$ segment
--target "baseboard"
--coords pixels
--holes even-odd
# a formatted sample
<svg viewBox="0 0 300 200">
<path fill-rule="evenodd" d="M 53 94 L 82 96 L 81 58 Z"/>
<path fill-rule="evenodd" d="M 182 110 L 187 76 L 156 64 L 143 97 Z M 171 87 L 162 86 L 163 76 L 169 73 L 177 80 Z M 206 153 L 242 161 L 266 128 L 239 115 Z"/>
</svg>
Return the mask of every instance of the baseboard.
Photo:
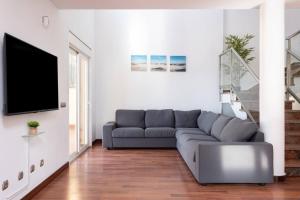
<svg viewBox="0 0 300 200">
<path fill-rule="evenodd" d="M 57 170 L 51 175 L 42 182 L 26 195 L 21 199 L 23 200 L 29 200 L 31 199 L 37 194 L 45 187 L 51 182 L 66 169 L 69 167 L 69 162 L 66 163 L 61 167 Z"/>
<path fill-rule="evenodd" d="M 97 139 L 93 141 L 92 144 L 92 145 L 101 144 L 102 144 L 102 139 Z"/>
<path fill-rule="evenodd" d="M 274 176 L 274 182 L 276 183 L 280 182 L 284 182 L 286 178 L 286 176 Z"/>
</svg>

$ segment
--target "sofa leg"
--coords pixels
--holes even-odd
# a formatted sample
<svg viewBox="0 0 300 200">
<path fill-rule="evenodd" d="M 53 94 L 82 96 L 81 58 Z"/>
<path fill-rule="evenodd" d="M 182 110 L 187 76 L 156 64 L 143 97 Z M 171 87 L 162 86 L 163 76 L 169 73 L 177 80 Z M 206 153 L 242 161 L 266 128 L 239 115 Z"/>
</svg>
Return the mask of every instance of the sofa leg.
<svg viewBox="0 0 300 200">
<path fill-rule="evenodd" d="M 265 183 L 260 183 L 257 185 L 261 186 L 265 186 L 267 184 Z"/>
</svg>

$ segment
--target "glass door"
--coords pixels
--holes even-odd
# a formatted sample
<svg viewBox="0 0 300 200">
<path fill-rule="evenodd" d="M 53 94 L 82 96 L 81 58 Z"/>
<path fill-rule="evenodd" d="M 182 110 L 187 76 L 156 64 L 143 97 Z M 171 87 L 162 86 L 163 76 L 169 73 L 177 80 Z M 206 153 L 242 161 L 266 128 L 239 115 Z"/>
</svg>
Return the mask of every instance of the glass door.
<svg viewBox="0 0 300 200">
<path fill-rule="evenodd" d="M 80 112 L 79 119 L 79 150 L 81 150 L 87 146 L 88 142 L 88 91 L 88 58 L 82 55 L 79 55 L 79 83 L 79 91 L 80 89 L 79 96 L 79 103 L 80 101 L 79 108 L 79 114 Z"/>
<path fill-rule="evenodd" d="M 70 48 L 69 55 L 69 148 L 70 160 L 74 159 L 83 151 L 88 147 L 88 85 L 88 65 L 89 61 L 87 57 L 80 53 Z"/>
</svg>

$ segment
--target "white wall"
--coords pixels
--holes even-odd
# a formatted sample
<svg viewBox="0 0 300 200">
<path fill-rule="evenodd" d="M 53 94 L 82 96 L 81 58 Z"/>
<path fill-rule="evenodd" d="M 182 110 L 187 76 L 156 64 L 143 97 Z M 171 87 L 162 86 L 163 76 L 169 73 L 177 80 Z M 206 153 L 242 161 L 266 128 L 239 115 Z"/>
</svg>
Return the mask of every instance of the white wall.
<svg viewBox="0 0 300 200">
<path fill-rule="evenodd" d="M 0 199 L 4 199 L 17 191 L 26 185 L 28 178 L 27 173 L 27 140 L 21 137 L 27 133 L 26 121 L 30 120 L 36 120 L 40 121 L 41 125 L 40 129 L 46 133 L 30 140 L 30 157 L 29 164 L 36 164 L 36 172 L 30 175 L 30 185 L 18 195 L 15 199 L 19 199 L 68 161 L 68 108 L 61 108 L 60 110 L 34 114 L 27 114 L 16 116 L 6 116 L 0 115 L 0 184 L 4 180 L 9 179 L 9 188 L 4 191 L 0 191 Z M 61 102 L 68 102 L 68 35 L 67 26 L 65 23 L 64 17 L 50 1 L 46 0 L 7 0 L 1 1 L 0 12 L 0 77 L 2 77 L 2 42 L 4 32 L 7 32 L 40 48 L 53 54 L 58 57 L 59 81 L 59 97 Z M 41 18 L 45 15 L 50 16 L 50 27 L 44 28 L 41 23 Z M 19 182 L 17 180 L 17 175 L 20 170 L 25 171 L 25 176 L 23 180 Z M 41 158 L 45 159 L 45 165 L 42 169 L 38 165 Z M 3 94 L 3 84 L 1 78 L 0 85 L 0 93 Z M 78 33 L 87 30 L 80 30 L 80 24 L 77 24 L 79 28 L 73 31 Z M 0 110 L 3 110 L 3 98 L 0 98 Z M 92 38 L 81 35 L 85 39 L 91 39 Z M 87 40 L 88 44 L 92 40 Z"/>
<path fill-rule="evenodd" d="M 299 30 L 300 30 L 300 21 L 294 19 L 299 19 L 300 15 L 300 9 L 286 9 L 285 14 L 285 32 L 286 36 L 288 36 Z"/>
<path fill-rule="evenodd" d="M 220 106 L 218 92 L 218 55 L 222 52 L 223 42 L 223 12 L 219 10 L 204 10 L 182 11 L 156 10 L 138 11 L 96 11 L 96 71 L 97 75 L 96 86 L 96 98 L 97 106 L 95 111 L 97 116 L 97 137 L 101 137 L 103 124 L 111 120 L 115 120 L 115 109 L 154 109 L 169 108 L 186 110 L 191 109 L 202 109 L 220 112 Z M 140 54 L 187 55 L 187 72 L 183 73 L 159 72 L 131 72 L 130 59 L 130 54 Z"/>
<path fill-rule="evenodd" d="M 254 47 L 254 51 L 251 56 L 255 57 L 255 59 L 249 63 L 249 65 L 254 71 L 258 76 L 259 72 L 259 10 L 257 9 L 250 9 L 248 10 L 225 10 L 224 13 L 224 36 L 227 36 L 231 34 L 234 35 L 243 36 L 246 34 L 252 34 L 256 36 L 250 41 L 248 47 Z"/>
</svg>

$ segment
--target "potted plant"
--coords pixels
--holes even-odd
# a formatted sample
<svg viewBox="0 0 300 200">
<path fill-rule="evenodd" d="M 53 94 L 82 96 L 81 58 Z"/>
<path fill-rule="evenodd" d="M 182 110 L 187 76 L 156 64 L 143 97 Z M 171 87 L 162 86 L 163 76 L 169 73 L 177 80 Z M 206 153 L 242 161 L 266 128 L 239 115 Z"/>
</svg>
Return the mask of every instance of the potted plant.
<svg viewBox="0 0 300 200">
<path fill-rule="evenodd" d="M 230 35 L 226 37 L 225 36 L 225 41 L 226 49 L 228 49 L 233 48 L 248 65 L 250 61 L 254 60 L 254 57 L 251 57 L 250 55 L 254 50 L 254 48 L 252 47 L 247 47 L 247 46 L 252 38 L 256 37 L 255 36 L 251 34 L 247 34 L 241 37 L 236 35 Z"/>
<path fill-rule="evenodd" d="M 29 121 L 27 124 L 29 128 L 29 134 L 37 134 L 38 130 L 37 132 L 37 129 L 39 126 L 40 125 L 38 121 Z"/>
</svg>

